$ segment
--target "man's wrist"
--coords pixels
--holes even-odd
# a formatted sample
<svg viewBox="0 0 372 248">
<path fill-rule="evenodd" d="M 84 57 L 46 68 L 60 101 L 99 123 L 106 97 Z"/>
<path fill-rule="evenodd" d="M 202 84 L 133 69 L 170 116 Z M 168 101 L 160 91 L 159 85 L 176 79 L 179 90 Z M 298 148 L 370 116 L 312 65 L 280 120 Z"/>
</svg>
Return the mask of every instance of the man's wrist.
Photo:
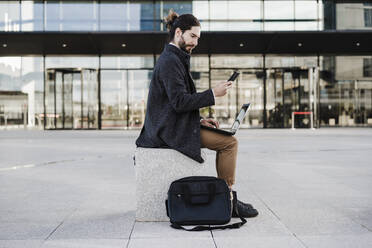
<svg viewBox="0 0 372 248">
<path fill-rule="evenodd" d="M 213 89 L 211 89 L 214 99 L 215 99 L 215 94 Z"/>
</svg>

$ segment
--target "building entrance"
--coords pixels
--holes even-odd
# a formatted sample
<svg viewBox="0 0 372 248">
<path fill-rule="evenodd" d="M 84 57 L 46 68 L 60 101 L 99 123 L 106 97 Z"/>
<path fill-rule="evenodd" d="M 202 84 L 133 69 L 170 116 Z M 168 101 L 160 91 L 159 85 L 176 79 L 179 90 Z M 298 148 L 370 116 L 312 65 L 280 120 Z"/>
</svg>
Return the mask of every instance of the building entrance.
<svg viewBox="0 0 372 248">
<path fill-rule="evenodd" d="M 146 106 L 149 85 L 152 75 L 152 70 L 142 69 L 102 69 L 100 73 L 101 79 L 101 107 L 102 111 L 101 122 L 102 120 L 101 129 L 137 129 L 141 128 L 145 120 Z"/>
<path fill-rule="evenodd" d="M 296 128 L 306 127 L 310 127 L 311 119 L 312 117 L 315 124 L 316 123 L 315 119 L 317 115 L 317 100 L 318 68 L 310 68 L 290 67 L 288 68 L 273 68 L 267 69 L 266 92 L 266 103 L 267 127 L 272 128 L 290 128 L 292 125 L 292 121 Z"/>
<path fill-rule="evenodd" d="M 98 129 L 98 73 L 96 69 L 80 68 L 50 68 L 46 70 L 45 91 L 44 104 L 45 102 L 45 129 Z"/>
</svg>

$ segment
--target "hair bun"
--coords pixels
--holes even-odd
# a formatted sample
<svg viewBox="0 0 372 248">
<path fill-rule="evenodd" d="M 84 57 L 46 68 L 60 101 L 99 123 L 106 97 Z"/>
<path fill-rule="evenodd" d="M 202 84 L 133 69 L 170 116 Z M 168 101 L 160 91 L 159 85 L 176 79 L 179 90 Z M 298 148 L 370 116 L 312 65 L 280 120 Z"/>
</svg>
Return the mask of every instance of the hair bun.
<svg viewBox="0 0 372 248">
<path fill-rule="evenodd" d="M 165 19 L 166 27 L 168 31 L 170 31 L 172 26 L 174 22 L 179 16 L 173 9 L 170 9 L 169 12 L 168 16 Z"/>
</svg>

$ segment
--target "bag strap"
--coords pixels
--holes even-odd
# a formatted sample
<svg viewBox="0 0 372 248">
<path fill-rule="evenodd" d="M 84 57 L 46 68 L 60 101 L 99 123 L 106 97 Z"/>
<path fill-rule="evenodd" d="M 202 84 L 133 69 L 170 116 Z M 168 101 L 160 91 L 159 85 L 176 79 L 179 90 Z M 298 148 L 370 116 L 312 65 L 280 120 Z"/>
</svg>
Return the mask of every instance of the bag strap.
<svg viewBox="0 0 372 248">
<path fill-rule="evenodd" d="M 234 204 L 234 209 L 238 215 L 239 219 L 240 217 L 241 222 L 238 222 L 233 224 L 221 226 L 196 226 L 193 228 L 188 229 L 176 223 L 172 223 L 171 226 L 172 227 L 176 229 L 180 229 L 188 231 L 198 231 L 211 230 L 222 229 L 220 230 L 229 229 L 237 229 L 244 225 L 248 221 L 243 217 L 242 217 L 237 208 L 237 204 Z"/>
</svg>

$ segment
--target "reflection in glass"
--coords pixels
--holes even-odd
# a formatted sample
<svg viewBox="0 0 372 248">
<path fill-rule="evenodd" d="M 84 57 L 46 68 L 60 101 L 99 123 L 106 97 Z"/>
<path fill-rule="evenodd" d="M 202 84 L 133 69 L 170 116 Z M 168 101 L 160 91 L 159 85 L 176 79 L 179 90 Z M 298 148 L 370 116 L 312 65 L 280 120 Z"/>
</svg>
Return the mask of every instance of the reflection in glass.
<svg viewBox="0 0 372 248">
<path fill-rule="evenodd" d="M 238 107 L 237 92 L 237 83 L 235 82 L 228 92 L 224 97 L 215 97 L 215 105 L 211 107 L 211 116 L 219 121 L 221 128 L 227 128 L 231 127 L 235 119 L 239 106 Z M 233 70 L 224 69 L 226 70 L 220 69 L 222 70 L 211 70 L 211 88 L 215 87 L 219 83 L 226 80 L 230 77 L 233 72 Z"/>
<path fill-rule="evenodd" d="M 305 22 L 299 21 L 297 21 L 293 24 L 295 24 L 295 30 L 298 31 L 305 31 L 318 30 L 318 22 L 314 21 L 303 21 Z"/>
<path fill-rule="evenodd" d="M 128 123 L 130 129 L 137 129 L 141 128 L 144 122 L 145 118 L 147 100 L 149 85 L 152 75 L 152 71 L 148 70 L 128 70 L 128 97 L 129 119 Z"/>
<path fill-rule="evenodd" d="M 160 22 L 158 21 L 159 17 L 159 15 L 155 10 L 155 4 L 151 2 L 141 2 L 140 19 L 140 29 L 137 30 L 141 30 L 143 31 L 156 30 L 160 30 Z M 130 13 L 133 13 L 132 9 L 131 7 Z M 132 21 L 133 17 L 131 14 L 131 19 Z M 141 1 L 136 1 L 136 3 L 140 2 Z M 131 30 L 135 30 L 132 27 Z M 132 2 L 131 5 L 133 4 Z"/>
<path fill-rule="evenodd" d="M 73 105 L 72 92 L 73 78 L 73 74 L 65 74 L 63 80 L 63 108 L 62 114 L 63 118 L 62 117 L 63 124 L 63 128 L 69 129 L 73 128 Z"/>
<path fill-rule="evenodd" d="M 228 1 L 210 1 L 210 19 L 213 20 L 219 20 L 217 19 L 223 20 L 227 20 L 228 18 L 228 12 L 226 11 L 228 8 Z"/>
<path fill-rule="evenodd" d="M 154 63 L 154 57 L 151 55 L 137 56 L 139 55 L 133 56 L 128 56 L 102 56 L 101 59 L 101 68 L 110 69 L 132 69 L 147 68 L 151 68 L 152 70 Z"/>
<path fill-rule="evenodd" d="M 192 1 L 192 14 L 195 16 L 202 22 L 205 20 L 209 19 L 209 2 L 207 1 L 203 1 Z M 202 27 L 204 31 L 206 27 L 202 26 Z"/>
<path fill-rule="evenodd" d="M 43 31 L 43 18 L 44 14 L 43 11 L 44 6 L 43 1 L 22 1 L 21 4 L 22 27 L 22 31 Z"/>
<path fill-rule="evenodd" d="M 264 1 L 264 18 L 267 19 L 294 19 L 294 2 L 296 1 Z"/>
<path fill-rule="evenodd" d="M 0 57 L 0 124 L 0 129 L 10 125 L 14 126 L 21 125 L 27 125 L 27 103 L 28 97 L 25 89 L 23 89 L 23 85 L 21 77 L 21 57 Z"/>
<path fill-rule="evenodd" d="M 98 72 L 95 70 L 86 69 L 81 72 L 82 73 L 83 87 L 83 92 L 87 94 L 83 94 L 83 108 L 84 128 L 94 129 L 98 128 Z"/>
<path fill-rule="evenodd" d="M 22 75 L 22 91 L 28 95 L 27 109 L 28 117 L 28 127 L 33 127 L 35 126 L 42 130 L 43 124 L 44 105 L 43 96 L 44 86 L 43 73 L 44 75 L 43 66 L 43 57 L 29 57 L 22 57 L 22 69 L 21 67 Z"/>
<path fill-rule="evenodd" d="M 73 106 L 73 121 L 74 119 L 73 128 L 76 129 L 81 129 L 83 126 L 82 115 L 83 117 L 83 111 L 82 104 L 83 106 L 82 97 L 82 86 L 81 77 L 80 73 L 74 73 L 73 76 L 73 90 L 72 94 Z"/>
<path fill-rule="evenodd" d="M 44 116 L 45 126 L 46 129 L 54 129 L 55 127 L 55 97 L 54 99 L 55 93 L 55 88 L 54 90 L 55 84 L 55 80 L 56 76 L 55 72 L 51 71 L 47 71 L 46 73 L 45 88 L 45 108 L 46 116 Z"/>
<path fill-rule="evenodd" d="M 254 56 L 254 55 L 249 56 L 245 55 L 212 55 L 211 58 L 211 67 L 214 68 L 262 68 L 263 64 L 263 59 L 261 55 Z"/>
<path fill-rule="evenodd" d="M 370 8 L 365 8 L 364 11 L 364 19 L 365 27 L 372 27 L 372 7 L 368 6 Z"/>
<path fill-rule="evenodd" d="M 57 71 L 55 75 L 55 83 L 54 81 L 55 87 L 55 93 L 54 91 L 55 97 L 54 95 L 55 101 L 55 107 L 54 105 L 55 110 L 56 128 L 61 129 L 59 128 L 63 128 L 63 111 L 64 107 L 63 94 L 64 93 L 63 90 L 64 78 L 65 78 L 63 73 L 61 71 Z"/>
<path fill-rule="evenodd" d="M 310 106 L 310 90 L 311 86 L 309 77 L 314 75 L 308 71 L 314 69 L 312 68 L 287 67 L 289 68 L 275 68 L 267 70 L 268 75 L 266 85 L 266 92 L 267 98 L 266 103 L 266 107 L 268 119 L 268 127 L 279 128 L 290 128 L 292 124 L 292 112 L 306 112 L 313 111 L 312 106 Z M 304 127 L 310 127 L 310 115 L 295 115 L 295 128 Z"/>
<path fill-rule="evenodd" d="M 335 16 L 336 22 L 336 30 L 355 29 L 371 29 L 372 13 L 372 6 L 366 5 L 361 2 L 352 3 L 346 2 L 348 3 L 337 3 L 335 7 L 334 7 L 336 12 Z"/>
<path fill-rule="evenodd" d="M 228 1 L 228 8 L 227 8 L 229 19 L 241 19 L 239 20 L 246 19 L 251 19 L 249 20 L 258 19 L 262 19 L 262 1 Z"/>
<path fill-rule="evenodd" d="M 127 112 L 128 108 L 127 103 L 127 70 L 101 70 L 101 94 L 102 124 L 102 129 L 123 129 L 127 128 Z"/>
<path fill-rule="evenodd" d="M 81 1 L 77 2 L 69 1 L 47 1 L 46 4 L 45 11 L 46 25 L 45 30 L 50 31 L 94 31 L 98 30 L 98 5 L 96 1 Z"/>
<path fill-rule="evenodd" d="M 294 0 L 295 8 L 295 18 L 298 19 L 316 19 L 318 18 L 317 9 L 318 5 L 317 1 L 313 1 L 305 0 L 307 1 L 300 0 L 302 1 L 297 0 L 295 2 Z"/>
<path fill-rule="evenodd" d="M 191 66 L 191 71 L 198 71 L 209 72 L 209 60 L 208 56 L 193 55 L 191 58 L 190 64 Z"/>
<path fill-rule="evenodd" d="M 81 67 L 98 69 L 99 65 L 99 60 L 98 56 L 82 56 L 76 57 L 78 56 L 46 56 L 45 59 L 46 68 L 83 68 Z"/>
<path fill-rule="evenodd" d="M 366 77 L 363 73 L 363 63 L 364 59 L 371 59 L 371 56 L 338 56 L 334 57 L 321 57 L 323 68 L 322 66 L 320 85 L 320 122 L 321 126 L 372 126 L 372 82 L 371 77 Z"/>
<path fill-rule="evenodd" d="M 286 21 L 282 21 L 280 22 L 265 22 L 264 25 L 264 31 L 293 31 L 295 23 L 292 21 L 290 22 Z"/>
<path fill-rule="evenodd" d="M 211 21 L 207 22 L 209 27 L 209 31 L 261 31 L 262 29 L 262 25 L 264 25 L 260 22 L 246 21 L 242 21 L 231 20 L 227 21 Z M 202 30 L 207 31 L 205 30 L 204 30 L 202 25 Z"/>
<path fill-rule="evenodd" d="M 47 77 L 46 84 L 48 88 L 45 93 L 46 97 L 45 99 L 46 103 L 47 120 L 46 129 L 67 129 L 71 128 L 78 129 L 84 128 L 85 129 L 98 129 L 98 89 L 97 70 L 93 69 L 72 69 L 68 68 L 64 69 L 58 68 L 49 68 L 47 71 Z"/>
<path fill-rule="evenodd" d="M 100 30 L 105 31 L 125 31 L 129 30 L 128 24 L 129 26 L 129 11 L 128 6 L 126 2 L 116 2 L 114 1 L 110 2 L 106 2 L 106 1 L 100 3 Z"/>
<path fill-rule="evenodd" d="M 239 77 L 237 82 L 238 88 L 238 106 L 240 107 L 244 104 L 251 103 L 248 114 L 241 125 L 242 128 L 247 127 L 263 127 L 263 77 L 264 75 L 262 70 L 245 69 L 240 71 L 241 73 Z"/>
<path fill-rule="evenodd" d="M 267 68 L 278 67 L 285 67 L 283 68 L 290 67 L 317 67 L 317 57 L 315 56 L 281 56 L 269 55 L 265 57 L 265 64 Z"/>
<path fill-rule="evenodd" d="M 0 1 L 0 31 L 20 31 L 20 6 L 19 1 Z"/>
<path fill-rule="evenodd" d="M 183 2 L 177 1 L 162 1 L 160 5 L 161 20 L 163 20 L 168 14 L 170 10 L 171 9 L 172 9 L 177 13 L 180 15 L 184 14 L 193 13 L 192 8 L 192 1 L 181 1 Z M 166 30 L 166 27 L 164 22 L 163 29 L 161 30 Z"/>
</svg>

